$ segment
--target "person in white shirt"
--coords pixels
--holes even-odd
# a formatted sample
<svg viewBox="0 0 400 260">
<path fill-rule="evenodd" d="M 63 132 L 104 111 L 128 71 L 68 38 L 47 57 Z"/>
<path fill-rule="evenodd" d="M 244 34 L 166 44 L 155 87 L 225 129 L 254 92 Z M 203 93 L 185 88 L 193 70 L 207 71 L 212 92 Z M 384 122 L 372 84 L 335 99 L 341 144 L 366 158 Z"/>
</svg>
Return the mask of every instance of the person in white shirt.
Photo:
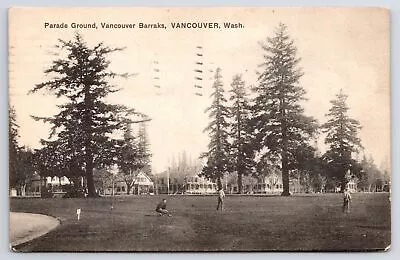
<svg viewBox="0 0 400 260">
<path fill-rule="evenodd" d="M 345 213 L 349 213 L 350 211 L 350 204 L 352 197 L 351 199 L 351 195 L 348 189 L 346 188 L 343 194 L 343 212 Z"/>
<path fill-rule="evenodd" d="M 219 188 L 218 195 L 218 200 L 217 209 L 218 211 L 220 207 L 222 211 L 223 209 L 223 202 L 225 195 L 225 194 L 222 188 L 220 190 Z"/>
</svg>

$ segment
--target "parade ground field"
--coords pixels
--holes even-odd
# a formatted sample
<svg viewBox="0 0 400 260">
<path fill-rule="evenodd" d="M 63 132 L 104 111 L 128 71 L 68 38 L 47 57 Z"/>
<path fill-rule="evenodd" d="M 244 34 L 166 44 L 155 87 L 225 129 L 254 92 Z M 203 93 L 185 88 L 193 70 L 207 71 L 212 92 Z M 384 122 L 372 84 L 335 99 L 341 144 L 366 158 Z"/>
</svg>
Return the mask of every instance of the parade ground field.
<svg viewBox="0 0 400 260">
<path fill-rule="evenodd" d="M 225 211 L 216 211 L 217 196 L 184 196 L 180 195 L 166 196 L 127 196 L 86 199 L 64 199 L 60 198 L 48 199 L 10 199 L 10 210 L 14 212 L 24 212 L 44 214 L 58 218 L 61 224 L 45 235 L 16 247 L 17 251 L 29 252 L 34 251 L 203 251 L 325 251 L 349 251 L 382 250 L 389 246 L 391 241 L 390 202 L 388 193 L 361 193 L 352 195 L 351 213 L 347 214 L 342 213 L 342 194 L 322 194 L 296 195 L 288 197 L 272 196 L 241 196 L 235 195 L 225 197 Z M 167 208 L 172 213 L 172 217 L 157 215 L 154 210 L 157 203 L 163 198 L 167 198 Z M 80 221 L 77 220 L 76 209 L 81 208 Z"/>
</svg>

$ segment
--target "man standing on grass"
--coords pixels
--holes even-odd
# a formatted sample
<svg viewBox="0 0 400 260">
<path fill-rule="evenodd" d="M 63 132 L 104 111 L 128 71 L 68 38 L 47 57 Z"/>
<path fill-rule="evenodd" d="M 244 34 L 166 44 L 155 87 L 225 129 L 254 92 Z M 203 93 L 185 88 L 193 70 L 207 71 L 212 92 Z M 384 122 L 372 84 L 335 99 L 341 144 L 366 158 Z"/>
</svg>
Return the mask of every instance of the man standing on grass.
<svg viewBox="0 0 400 260">
<path fill-rule="evenodd" d="M 220 206 L 221 206 L 221 210 L 223 210 L 223 202 L 225 195 L 225 194 L 222 188 L 220 190 L 219 188 L 218 195 L 218 200 L 217 209 L 218 211 Z"/>
<path fill-rule="evenodd" d="M 164 199 L 157 205 L 156 210 L 156 212 L 159 213 L 160 216 L 167 215 L 170 217 L 173 215 L 169 214 L 168 210 L 166 208 L 166 199 Z"/>
<path fill-rule="evenodd" d="M 350 211 L 350 206 L 351 196 L 349 190 L 346 188 L 343 195 L 343 201 L 344 199 L 343 206 L 343 212 L 345 213 L 349 213 Z"/>
</svg>

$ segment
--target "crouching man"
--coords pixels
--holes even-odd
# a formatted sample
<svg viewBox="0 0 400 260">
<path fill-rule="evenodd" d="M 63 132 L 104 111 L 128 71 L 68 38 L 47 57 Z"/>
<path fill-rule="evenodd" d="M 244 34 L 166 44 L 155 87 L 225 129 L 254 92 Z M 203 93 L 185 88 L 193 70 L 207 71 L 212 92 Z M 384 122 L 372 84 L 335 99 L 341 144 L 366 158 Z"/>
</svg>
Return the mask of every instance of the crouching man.
<svg viewBox="0 0 400 260">
<path fill-rule="evenodd" d="M 166 208 L 166 199 L 163 199 L 157 206 L 155 210 L 160 216 L 166 215 L 171 216 L 172 216 L 168 211 Z"/>
</svg>

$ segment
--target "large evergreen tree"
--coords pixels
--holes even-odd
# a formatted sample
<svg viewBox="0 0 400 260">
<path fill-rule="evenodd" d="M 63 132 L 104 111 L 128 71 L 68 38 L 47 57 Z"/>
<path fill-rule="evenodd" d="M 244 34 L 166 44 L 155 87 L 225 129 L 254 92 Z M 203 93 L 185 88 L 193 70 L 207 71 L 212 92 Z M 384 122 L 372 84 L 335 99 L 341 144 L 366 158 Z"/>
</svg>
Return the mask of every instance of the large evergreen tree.
<svg viewBox="0 0 400 260">
<path fill-rule="evenodd" d="M 20 194 L 24 196 L 26 191 L 26 185 L 31 181 L 33 176 L 35 172 L 34 163 L 34 151 L 28 147 L 23 146 L 19 148 L 18 155 L 18 165 L 17 167 L 20 174 L 18 185 L 19 189 L 21 193 Z"/>
<path fill-rule="evenodd" d="M 370 191 L 375 191 L 379 189 L 379 184 L 383 184 L 385 180 L 384 175 L 378 168 L 374 162 L 374 161 L 371 155 L 367 158 L 364 154 L 362 161 L 360 162 L 363 172 L 362 176 L 359 180 L 357 187 L 362 190 L 365 191 L 372 192 Z"/>
<path fill-rule="evenodd" d="M 126 77 L 128 74 L 118 74 L 109 70 L 110 61 L 106 57 L 111 53 L 122 50 L 118 48 L 109 48 L 100 43 L 93 47 L 89 47 L 78 32 L 72 41 L 59 40 L 59 56 L 45 72 L 51 79 L 45 82 L 36 85 L 32 92 L 46 89 L 54 93 L 57 98 L 62 98 L 67 102 L 63 105 L 59 106 L 60 112 L 52 117 L 35 119 L 41 119 L 52 124 L 52 135 L 53 139 L 46 144 L 58 148 L 63 147 L 66 159 L 72 171 L 76 167 L 84 172 L 87 180 L 88 196 L 92 197 L 96 195 L 93 179 L 93 168 L 113 164 L 116 157 L 117 141 L 111 137 L 112 132 L 130 121 L 129 117 L 134 111 L 124 106 L 106 103 L 105 98 L 110 94 L 119 90 L 110 83 L 110 79 L 120 76 Z"/>
<path fill-rule="evenodd" d="M 211 121 L 204 131 L 209 133 L 210 141 L 208 147 L 208 151 L 204 153 L 201 157 L 207 159 L 207 163 L 202 170 L 202 175 L 217 181 L 218 188 L 221 189 L 222 187 L 221 179 L 228 170 L 230 164 L 229 161 L 229 148 L 230 146 L 228 142 L 229 134 L 228 130 L 229 126 L 227 119 L 229 115 L 229 111 L 226 105 L 227 101 L 224 96 L 223 81 L 222 83 L 221 69 L 217 68 L 214 78 L 213 88 L 214 92 L 210 95 L 213 99 L 211 106 L 204 111 L 209 113 L 209 117 Z"/>
<path fill-rule="evenodd" d="M 24 195 L 26 185 L 30 180 L 34 173 L 33 161 L 34 153 L 31 149 L 23 146 L 19 146 L 18 142 L 19 132 L 18 134 L 19 127 L 16 120 L 16 113 L 14 107 L 9 107 L 9 122 L 8 126 L 9 136 L 9 188 L 15 188 L 17 192 L 17 195 Z"/>
<path fill-rule="evenodd" d="M 142 161 L 139 155 L 138 144 L 136 139 L 133 134 L 130 125 L 125 130 L 122 142 L 120 147 L 118 150 L 117 164 L 119 169 L 122 173 L 122 178 L 125 182 L 127 186 L 127 194 L 129 194 L 134 184 L 134 181 L 137 175 L 137 171 L 143 168 Z"/>
<path fill-rule="evenodd" d="M 304 111 L 300 102 L 304 99 L 305 91 L 303 87 L 299 85 L 299 81 L 303 74 L 298 67 L 300 59 L 296 57 L 297 51 L 293 41 L 288 37 L 287 28 L 282 22 L 277 28 L 274 36 L 267 39 L 267 43 L 262 43 L 262 48 L 265 52 L 264 57 L 264 62 L 259 66 L 264 69 L 259 75 L 258 80 L 258 84 L 254 89 L 256 96 L 254 100 L 253 115 L 252 124 L 254 128 L 255 137 L 254 142 L 255 147 L 260 151 L 260 162 L 265 164 L 265 161 L 276 161 L 280 162 L 282 174 L 283 186 L 283 191 L 282 195 L 289 196 L 289 172 L 295 165 L 297 155 L 299 147 L 309 146 L 309 141 L 316 128 L 316 124 L 315 120 L 304 115 Z"/>
<path fill-rule="evenodd" d="M 342 192 L 344 190 L 348 181 L 346 174 L 349 170 L 355 175 L 360 175 L 360 167 L 356 160 L 352 159 L 352 153 L 357 152 L 359 148 L 362 148 L 361 141 L 357 136 L 358 132 L 361 128 L 360 123 L 356 120 L 349 117 L 347 113 L 349 109 L 346 103 L 347 96 L 340 90 L 339 94 L 336 95 L 336 99 L 331 101 L 332 106 L 327 114 L 328 120 L 322 127 L 323 130 L 327 135 L 324 142 L 330 146 L 323 157 L 326 162 L 331 178 L 340 184 Z"/>
<path fill-rule="evenodd" d="M 84 140 L 83 129 L 81 124 L 80 111 L 78 106 L 74 103 L 68 103 L 70 104 L 60 105 L 59 107 L 61 111 L 56 117 L 51 118 L 47 118 L 32 116 L 36 120 L 42 120 L 53 124 L 52 130 L 49 136 L 50 140 L 41 139 L 41 143 L 43 147 L 37 151 L 36 162 L 39 174 L 43 177 L 54 176 L 62 177 L 63 176 L 67 176 L 72 182 L 76 190 L 81 190 L 81 176 L 85 175 L 84 169 L 85 161 L 85 156 L 84 149 L 81 149 Z"/>
<path fill-rule="evenodd" d="M 150 174 L 151 172 L 151 157 L 152 155 L 150 151 L 150 144 L 148 140 L 147 129 L 146 122 L 141 122 L 139 128 L 138 135 L 137 140 L 138 138 L 138 159 L 140 162 L 141 168 L 146 174 Z"/>
<path fill-rule="evenodd" d="M 9 122 L 8 126 L 9 144 L 9 148 L 8 146 L 9 152 L 9 185 L 12 189 L 17 187 L 19 182 L 20 182 L 21 175 L 19 171 L 18 170 L 18 151 L 19 151 L 17 139 L 18 137 L 18 125 L 16 121 L 16 116 L 14 107 L 10 107 L 9 110 Z"/>
<path fill-rule="evenodd" d="M 231 147 L 232 165 L 232 170 L 237 172 L 238 180 L 237 178 L 238 190 L 240 194 L 243 192 L 242 177 L 250 174 L 253 170 L 254 163 L 253 156 L 254 155 L 253 148 L 251 144 L 252 137 L 249 122 L 248 123 L 250 114 L 248 100 L 244 82 L 241 75 L 235 75 L 231 84 L 230 96 L 229 100 L 233 102 L 230 108 L 230 118 L 232 119 L 230 127 L 230 134 L 232 141 Z"/>
</svg>

